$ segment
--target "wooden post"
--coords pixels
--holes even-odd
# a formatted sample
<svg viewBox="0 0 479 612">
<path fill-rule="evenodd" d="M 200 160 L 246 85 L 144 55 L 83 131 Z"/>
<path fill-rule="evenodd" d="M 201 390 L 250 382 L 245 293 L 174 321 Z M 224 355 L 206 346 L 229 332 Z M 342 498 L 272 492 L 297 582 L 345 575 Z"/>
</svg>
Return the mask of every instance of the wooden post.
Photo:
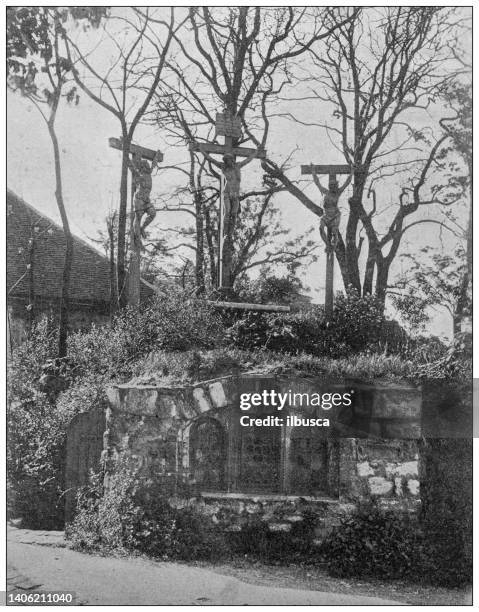
<svg viewBox="0 0 479 612">
<path fill-rule="evenodd" d="M 335 254 L 333 248 L 326 248 L 326 262 L 325 295 L 325 304 L 324 302 L 325 315 L 327 319 L 331 318 L 333 313 L 334 299 L 334 262 Z M 330 231 L 328 230 L 329 237 L 331 238 Z"/>
<path fill-rule="evenodd" d="M 130 253 L 128 277 L 128 304 L 138 309 L 140 302 L 141 260 L 142 241 L 140 227 L 136 214 L 134 200 L 135 189 L 132 176 L 131 204 L 130 243 Z M 138 159 L 145 159 L 152 162 L 154 161 L 159 162 L 163 161 L 163 154 L 159 151 L 152 150 L 135 144 L 130 144 L 128 153 Z M 109 146 L 118 150 L 123 150 L 123 142 L 121 138 L 109 138 Z"/>
<path fill-rule="evenodd" d="M 140 302 L 140 291 L 141 251 L 142 243 L 139 224 L 136 221 L 134 197 L 135 189 L 134 181 L 132 176 L 131 189 L 131 211 L 130 234 L 130 253 L 128 275 L 128 304 L 135 308 L 139 308 Z"/>
<path fill-rule="evenodd" d="M 224 286 L 223 269 L 224 224 L 224 198 L 225 180 L 223 175 L 220 175 L 220 206 L 219 211 L 218 234 L 218 243 L 217 266 L 217 288 Z"/>
</svg>

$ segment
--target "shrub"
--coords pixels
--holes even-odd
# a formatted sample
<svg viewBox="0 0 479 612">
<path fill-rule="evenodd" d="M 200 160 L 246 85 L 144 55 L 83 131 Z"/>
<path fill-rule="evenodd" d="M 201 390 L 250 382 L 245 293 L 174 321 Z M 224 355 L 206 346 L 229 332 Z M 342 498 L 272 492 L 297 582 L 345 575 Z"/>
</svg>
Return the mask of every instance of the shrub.
<svg viewBox="0 0 479 612">
<path fill-rule="evenodd" d="M 172 508 L 164 494 L 161 483 L 142 476 L 134 469 L 123 464 L 110 478 L 108 488 L 103 492 L 98 476 L 93 476 L 91 485 L 80 490 L 77 497 L 77 513 L 73 521 L 67 528 L 66 534 L 74 549 L 85 550 L 113 550 L 136 551 L 158 558 L 196 559 L 215 558 L 225 554 L 226 546 L 223 536 L 215 527 L 210 518 L 191 507 L 180 509 Z"/>
<path fill-rule="evenodd" d="M 149 305 L 139 310 L 128 308 L 121 311 L 115 319 L 111 327 L 92 328 L 89 333 L 79 332 L 71 336 L 69 342 L 69 356 L 83 371 L 121 379 L 127 378 L 131 375 L 134 362 L 154 350 L 181 351 L 212 348 L 219 345 L 223 329 L 220 318 L 209 304 L 176 290 L 171 290 L 156 297 Z"/>
<path fill-rule="evenodd" d="M 241 371 L 251 363 L 251 356 L 237 349 L 220 348 L 209 351 L 187 351 L 179 352 L 161 351 L 152 353 L 136 362 L 132 373 L 134 382 L 142 384 L 148 384 L 160 381 L 164 384 L 169 383 L 183 383 L 206 380 L 216 377 Z"/>
<path fill-rule="evenodd" d="M 56 333 L 51 331 L 51 325 L 48 320 L 44 320 L 34 328 L 30 337 L 27 341 L 15 349 L 8 367 L 7 390 L 7 471 L 9 486 L 9 513 L 12 518 L 21 518 L 24 526 L 30 528 L 58 529 L 62 527 L 63 517 L 62 482 L 62 471 L 66 424 L 70 417 L 66 412 L 59 413 L 50 397 L 40 390 L 39 383 L 44 363 L 55 355 L 56 347 Z"/>
<path fill-rule="evenodd" d="M 385 322 L 382 305 L 372 296 L 362 297 L 352 294 L 347 296 L 339 295 L 336 300 L 331 320 L 327 320 L 321 307 L 313 307 L 305 311 L 284 314 L 255 312 L 250 312 L 232 325 L 227 334 L 228 339 L 239 348 L 251 350 L 261 348 L 293 354 L 304 352 L 317 356 L 327 356 L 335 358 L 370 349 L 375 351 L 381 346 L 383 326 Z"/>
<path fill-rule="evenodd" d="M 356 577 L 397 578 L 413 576 L 419 566 L 422 548 L 422 541 L 417 526 L 406 518 L 390 512 L 383 512 L 373 506 L 360 508 L 353 516 L 343 519 L 339 527 L 335 528 L 322 544 L 322 551 L 326 558 L 329 574 L 338 577 Z"/>
<path fill-rule="evenodd" d="M 341 521 L 341 525 L 335 529 L 322 544 L 321 553 L 326 557 L 329 574 L 338 577 L 403 578 L 423 583 L 454 587 L 470 582 L 472 575 L 472 557 L 469 553 L 471 535 L 470 524 L 472 513 L 463 512 L 464 504 L 459 500 L 453 500 L 441 490 L 438 494 L 434 493 L 433 507 L 428 510 L 420 523 L 388 511 L 381 511 L 375 506 L 363 507 L 354 515 Z M 438 440 L 437 444 L 452 442 L 449 440 Z"/>
<path fill-rule="evenodd" d="M 422 501 L 423 499 L 421 521 L 428 547 L 423 572 L 430 582 L 450 586 L 456 586 L 472 581 L 472 518 L 473 514 L 472 491 L 472 439 L 426 439 L 421 446 L 421 459 L 423 466 L 423 477 L 421 483 Z"/>
<path fill-rule="evenodd" d="M 9 485 L 9 515 L 13 518 L 21 518 L 24 526 L 29 528 L 58 529 L 63 527 L 63 483 L 64 455 L 67 426 L 74 415 L 103 401 L 103 390 L 101 381 L 91 377 L 80 377 L 77 368 L 72 368 L 67 360 L 62 362 L 64 386 L 69 387 L 60 394 L 45 392 L 42 383 L 47 363 L 55 363 L 57 333 L 52 330 L 51 322 L 44 318 L 33 330 L 29 339 L 15 349 L 8 367 L 7 452 L 7 470 Z"/>
<path fill-rule="evenodd" d="M 8 365 L 7 378 L 7 392 L 9 401 L 29 401 L 34 393 L 38 392 L 38 382 L 43 372 L 43 365 L 57 354 L 57 335 L 50 320 L 44 318 L 33 328 L 29 338 L 21 344 L 15 347 Z"/>
<path fill-rule="evenodd" d="M 266 563 L 284 564 L 314 561 L 317 554 L 316 549 L 312 543 L 314 536 L 314 529 L 317 525 L 317 517 L 315 513 L 305 511 L 303 515 L 303 520 L 292 525 L 291 531 L 271 531 L 267 523 L 259 518 L 251 518 L 244 523 L 239 532 L 231 532 L 230 537 L 232 551 L 238 554 L 258 559 Z"/>
<path fill-rule="evenodd" d="M 266 270 L 262 270 L 257 278 L 253 280 L 247 278 L 243 278 L 235 283 L 233 299 L 235 301 L 266 304 L 281 304 L 285 305 L 300 302 L 307 303 L 311 300 L 305 294 L 306 288 L 298 277 L 293 274 L 289 274 L 286 276 L 277 276 L 269 274 Z"/>
</svg>

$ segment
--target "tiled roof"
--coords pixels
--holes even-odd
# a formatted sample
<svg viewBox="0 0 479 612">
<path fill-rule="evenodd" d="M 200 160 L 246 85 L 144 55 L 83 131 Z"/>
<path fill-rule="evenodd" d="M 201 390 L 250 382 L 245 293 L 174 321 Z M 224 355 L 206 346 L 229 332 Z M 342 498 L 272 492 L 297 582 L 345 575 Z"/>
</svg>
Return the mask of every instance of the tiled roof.
<svg viewBox="0 0 479 612">
<path fill-rule="evenodd" d="M 34 295 L 52 299 L 60 298 L 66 240 L 62 228 L 27 203 L 10 190 L 7 190 L 7 292 L 13 296 L 28 296 L 29 274 L 25 274 L 28 261 L 28 243 L 33 231 L 34 238 Z M 79 238 L 74 236 L 74 250 L 71 277 L 70 296 L 72 300 L 95 302 L 109 302 L 110 292 L 109 260 Z"/>
</svg>

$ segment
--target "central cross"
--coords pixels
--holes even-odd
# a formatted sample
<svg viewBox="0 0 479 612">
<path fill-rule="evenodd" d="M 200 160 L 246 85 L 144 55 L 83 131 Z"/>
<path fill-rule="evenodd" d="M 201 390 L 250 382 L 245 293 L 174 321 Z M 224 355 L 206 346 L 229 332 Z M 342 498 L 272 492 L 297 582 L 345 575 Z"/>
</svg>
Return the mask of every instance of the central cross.
<svg viewBox="0 0 479 612">
<path fill-rule="evenodd" d="M 215 125 L 216 130 L 215 137 L 224 136 L 224 144 L 209 142 L 190 142 L 190 150 L 194 152 L 200 152 L 214 165 L 221 171 L 222 175 L 220 183 L 220 197 L 218 265 L 218 288 L 227 293 L 232 289 L 232 260 L 234 248 L 233 241 L 233 234 L 239 212 L 239 202 L 241 178 L 241 168 L 254 159 L 265 159 L 266 151 L 262 148 L 253 148 L 238 146 L 243 136 L 240 117 L 231 114 L 227 112 L 217 113 Z M 211 155 L 220 155 L 224 158 L 222 164 Z M 238 157 L 246 158 L 240 162 L 235 159 Z"/>
</svg>

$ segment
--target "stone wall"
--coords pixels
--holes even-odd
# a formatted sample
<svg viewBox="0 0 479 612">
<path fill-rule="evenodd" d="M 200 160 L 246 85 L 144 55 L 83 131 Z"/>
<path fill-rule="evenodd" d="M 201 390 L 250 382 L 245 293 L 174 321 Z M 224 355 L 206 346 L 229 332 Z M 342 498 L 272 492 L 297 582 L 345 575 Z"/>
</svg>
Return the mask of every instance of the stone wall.
<svg viewBox="0 0 479 612">
<path fill-rule="evenodd" d="M 105 414 L 101 459 L 107 481 L 120 456 L 134 462 L 143 473 L 160 480 L 172 504 L 179 506 L 190 504 L 199 506 L 226 529 L 237 530 L 252 516 L 267 522 L 271 531 L 288 531 L 308 514 L 317 516 L 316 536 L 321 537 L 346 514 L 350 513 L 360 501 L 377 500 L 381 505 L 415 513 L 419 503 L 418 464 L 417 440 L 420 434 L 421 390 L 409 385 L 368 384 L 349 380 L 304 379 L 252 374 L 226 377 L 189 386 L 173 387 L 122 385 L 111 387 L 108 391 L 109 405 Z M 276 494 L 251 492 L 246 493 L 240 490 L 201 491 L 191 486 L 191 468 L 189 464 L 189 434 L 191 427 L 199 418 L 211 415 L 225 422 L 227 413 L 238 418 L 244 413 L 239 410 L 239 393 L 251 393 L 273 388 L 282 391 L 289 389 L 304 393 L 354 390 L 355 400 L 349 411 L 344 408 L 327 412 L 333 426 L 325 435 L 336 459 L 329 464 L 334 484 L 327 495 L 290 495 L 286 490 Z M 77 440 L 81 438 L 77 432 L 89 427 L 96 428 L 94 436 L 98 439 L 99 417 L 82 417 L 72 429 Z M 67 486 L 77 487 L 85 477 L 86 471 L 72 470 L 70 465 Z M 81 444 L 70 441 L 70 455 L 82 453 Z M 299 410 L 289 405 L 289 411 L 304 416 L 313 414 L 310 408 Z M 290 433 L 284 432 L 284 445 L 289 445 Z M 371 438 L 372 433 L 383 437 Z"/>
</svg>

